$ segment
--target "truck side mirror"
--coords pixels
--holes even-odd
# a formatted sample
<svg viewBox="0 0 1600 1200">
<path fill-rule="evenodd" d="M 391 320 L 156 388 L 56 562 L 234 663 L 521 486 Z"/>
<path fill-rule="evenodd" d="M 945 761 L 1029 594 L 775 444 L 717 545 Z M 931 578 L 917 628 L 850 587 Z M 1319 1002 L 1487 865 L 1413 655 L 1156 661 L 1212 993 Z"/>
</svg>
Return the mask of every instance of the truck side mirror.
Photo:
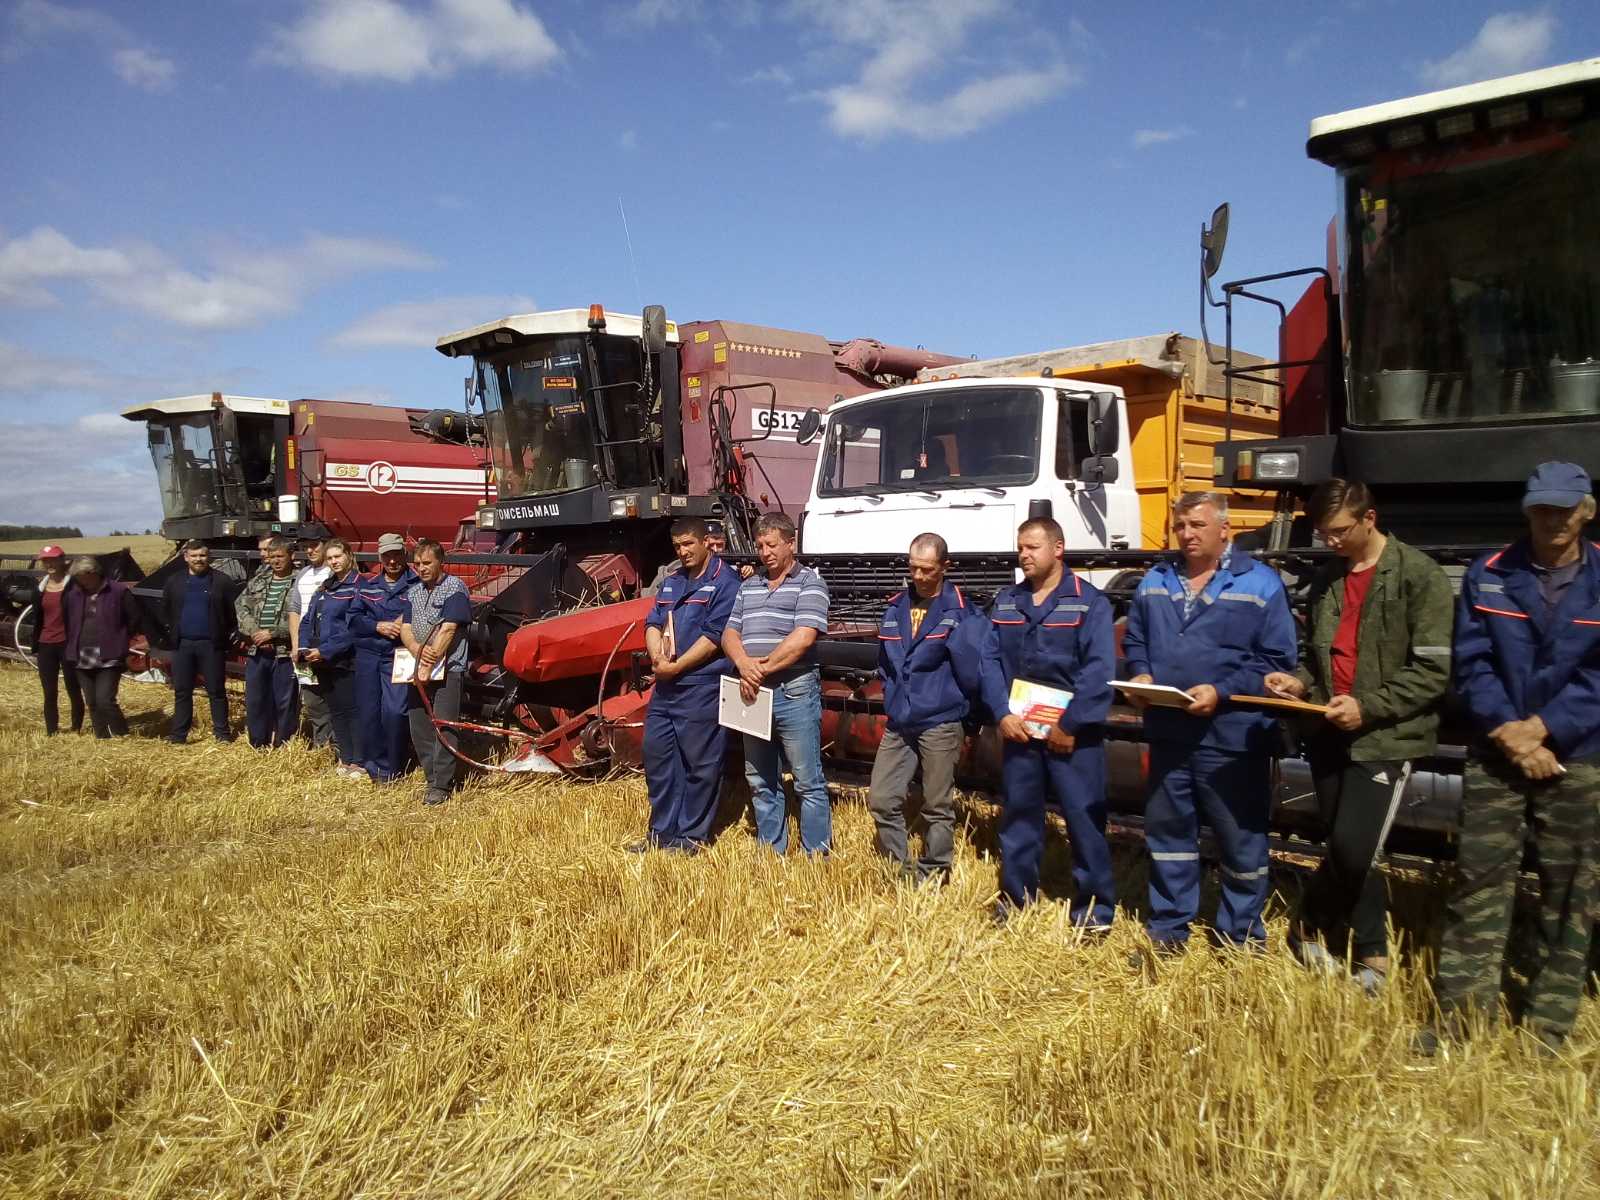
<svg viewBox="0 0 1600 1200">
<path fill-rule="evenodd" d="M 1224 202 L 1214 210 L 1209 225 L 1202 228 L 1201 245 L 1203 254 L 1202 267 L 1205 278 L 1211 279 L 1220 267 L 1227 239 L 1229 222 L 1229 204 Z"/>
<path fill-rule="evenodd" d="M 642 316 L 642 342 L 647 353 L 659 354 L 664 350 L 667 343 L 667 320 L 664 307 L 660 305 L 651 305 L 644 308 Z"/>
<path fill-rule="evenodd" d="M 1089 449 L 1093 455 L 1104 457 L 1114 455 L 1118 449 L 1120 425 L 1118 420 L 1116 392 L 1094 392 L 1091 397 L 1089 432 Z"/>
<path fill-rule="evenodd" d="M 798 445 L 807 445 L 815 439 L 820 431 L 822 422 L 822 415 L 816 407 L 810 407 L 802 416 L 796 428 L 795 439 Z"/>
<path fill-rule="evenodd" d="M 464 379 L 464 408 L 467 412 L 471 410 L 475 397 L 474 378 L 470 375 Z"/>
<path fill-rule="evenodd" d="M 1086 458 L 1082 464 L 1081 470 L 1084 482 L 1090 486 L 1099 486 L 1117 482 L 1120 473 L 1119 462 L 1115 457 L 1098 455 Z"/>
</svg>

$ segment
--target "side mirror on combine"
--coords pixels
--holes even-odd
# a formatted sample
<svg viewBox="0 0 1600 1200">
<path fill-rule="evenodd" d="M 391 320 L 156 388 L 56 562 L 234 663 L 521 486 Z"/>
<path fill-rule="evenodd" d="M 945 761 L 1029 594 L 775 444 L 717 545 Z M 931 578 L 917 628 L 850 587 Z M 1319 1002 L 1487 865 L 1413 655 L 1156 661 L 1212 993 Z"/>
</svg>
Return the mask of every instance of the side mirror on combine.
<svg viewBox="0 0 1600 1200">
<path fill-rule="evenodd" d="M 811 407 L 803 414 L 796 428 L 795 439 L 798 445 L 807 445 L 817 437 L 822 425 L 822 415 L 817 408 Z"/>
<path fill-rule="evenodd" d="M 660 305 L 651 305 L 644 308 L 642 316 L 642 340 L 644 348 L 649 354 L 659 354 L 664 350 L 667 343 L 667 320 L 664 307 Z"/>
<path fill-rule="evenodd" d="M 1212 278 L 1220 268 L 1227 240 L 1229 221 L 1229 204 L 1224 202 L 1215 209 L 1208 226 L 1203 227 L 1201 235 L 1201 244 L 1203 255 L 1203 272 L 1206 279 Z"/>
<path fill-rule="evenodd" d="M 1103 457 L 1115 454 L 1118 448 L 1120 427 L 1117 416 L 1117 396 L 1115 392 L 1094 392 L 1091 398 L 1089 436 L 1089 447 L 1093 455 Z"/>
</svg>

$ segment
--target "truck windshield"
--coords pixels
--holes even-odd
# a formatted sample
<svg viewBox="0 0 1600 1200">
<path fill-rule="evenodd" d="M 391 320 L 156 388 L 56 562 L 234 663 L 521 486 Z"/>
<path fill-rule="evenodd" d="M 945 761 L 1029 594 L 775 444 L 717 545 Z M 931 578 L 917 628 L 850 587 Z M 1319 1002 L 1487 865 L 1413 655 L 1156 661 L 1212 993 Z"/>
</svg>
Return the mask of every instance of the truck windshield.
<svg viewBox="0 0 1600 1200">
<path fill-rule="evenodd" d="M 213 421 L 209 413 L 147 422 L 148 443 L 159 481 L 164 517 L 170 521 L 209 515 L 219 511 L 221 504 Z"/>
<path fill-rule="evenodd" d="M 607 481 L 620 488 L 649 484 L 652 455 L 642 442 L 640 354 L 636 341 L 614 336 L 560 335 L 533 340 L 481 363 L 487 435 L 501 498 L 563 492 Z"/>
<path fill-rule="evenodd" d="M 1600 201 L 1600 119 L 1577 124 L 1524 124 L 1510 137 L 1481 135 L 1427 150 L 1387 153 L 1343 173 L 1346 262 L 1345 292 L 1353 424 L 1452 424 L 1569 418 L 1600 413 L 1600 225 L 1593 218 Z"/>
<path fill-rule="evenodd" d="M 915 393 L 852 406 L 830 422 L 817 488 L 819 496 L 877 495 L 885 492 L 1027 484 L 1037 476 L 1041 396 L 1038 388 L 1014 387 L 966 387 Z"/>
</svg>

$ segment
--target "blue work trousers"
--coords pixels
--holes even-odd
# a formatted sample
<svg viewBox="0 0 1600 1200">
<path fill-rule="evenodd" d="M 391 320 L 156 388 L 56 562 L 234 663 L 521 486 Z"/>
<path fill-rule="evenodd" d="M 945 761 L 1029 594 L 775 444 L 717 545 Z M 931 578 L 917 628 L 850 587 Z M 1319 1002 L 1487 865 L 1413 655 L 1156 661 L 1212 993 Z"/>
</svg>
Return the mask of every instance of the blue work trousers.
<svg viewBox="0 0 1600 1200">
<path fill-rule="evenodd" d="M 653 693 L 644 728 L 643 762 L 650 808 L 649 838 L 654 844 L 672 849 L 708 844 L 719 801 L 727 732 L 717 721 L 718 700 L 716 688 L 698 687 L 688 691 L 664 696 L 659 689 Z"/>
<path fill-rule="evenodd" d="M 375 782 L 386 783 L 398 778 L 406 767 L 412 749 L 408 713 L 412 685 L 392 683 L 393 651 L 380 655 L 357 650 L 355 670 L 355 720 L 359 730 L 358 740 L 363 754 L 361 765 Z"/>
<path fill-rule="evenodd" d="M 831 807 L 822 771 L 820 725 L 820 675 L 814 670 L 773 688 L 772 739 L 743 735 L 746 772 L 752 795 L 752 806 L 759 836 L 779 854 L 786 853 L 788 845 L 787 804 L 781 776 L 782 758 L 788 759 L 800 805 L 799 822 L 802 849 L 809 854 L 827 853 L 831 844 Z"/>
<path fill-rule="evenodd" d="M 249 744 L 256 748 L 276 747 L 290 741 L 297 731 L 299 715 L 299 686 L 293 663 L 287 658 L 268 653 L 258 653 L 247 658 L 245 683 L 246 719 Z"/>
<path fill-rule="evenodd" d="M 1037 895 L 1045 828 L 1046 807 L 1052 795 L 1061 806 L 1068 828 L 1074 886 L 1070 917 L 1076 925 L 1107 926 L 1114 920 L 1115 890 L 1111 857 L 1106 838 L 1106 757 L 1103 745 L 1085 745 L 1066 755 L 1049 752 L 1041 740 L 1025 744 L 1006 742 L 1003 748 L 1003 802 L 999 828 L 1001 890 L 1009 903 L 1019 907 L 1030 903 Z"/>
<path fill-rule="evenodd" d="M 1265 932 L 1261 914 L 1269 889 L 1268 822 L 1270 807 L 1271 759 L 1265 755 L 1236 753 L 1164 742 L 1150 744 L 1150 792 L 1145 811 L 1145 839 L 1150 854 L 1148 931 L 1157 942 L 1184 943 L 1198 913 L 1201 878 L 1199 824 L 1202 819 L 1215 835 L 1221 875 L 1221 897 L 1214 928 L 1220 937 L 1236 945 L 1264 944 Z"/>
</svg>

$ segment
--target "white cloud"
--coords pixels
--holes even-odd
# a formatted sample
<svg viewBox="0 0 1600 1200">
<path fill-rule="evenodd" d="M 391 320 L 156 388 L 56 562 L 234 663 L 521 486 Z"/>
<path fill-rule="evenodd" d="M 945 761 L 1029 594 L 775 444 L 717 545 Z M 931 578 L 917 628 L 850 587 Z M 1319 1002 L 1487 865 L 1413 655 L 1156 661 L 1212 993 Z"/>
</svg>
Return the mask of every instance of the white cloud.
<svg viewBox="0 0 1600 1200">
<path fill-rule="evenodd" d="M 536 305 L 530 297 L 519 295 L 467 295 L 396 303 L 379 309 L 359 318 L 329 339 L 330 345 L 341 348 L 422 347 L 432 348 L 442 335 L 512 314 L 535 311 Z"/>
<path fill-rule="evenodd" d="M 122 378 L 89 359 L 61 357 L 43 354 L 11 342 L 0 341 L 0 391 L 21 394 L 56 395 L 83 393 L 97 394 L 116 391 L 124 382 Z"/>
<path fill-rule="evenodd" d="M 113 52 L 111 59 L 113 69 L 125 83 L 151 91 L 163 91 L 171 87 L 176 70 L 175 63 L 169 58 L 141 47 L 129 47 Z"/>
<path fill-rule="evenodd" d="M 746 75 L 738 81 L 742 84 L 773 84 L 786 88 L 792 86 L 794 82 L 794 78 L 791 72 L 781 65 L 773 65 L 758 69 Z"/>
<path fill-rule="evenodd" d="M 0 244 L 0 303 L 28 306 L 52 306 L 58 301 L 42 284 L 54 280 L 74 280 L 87 281 L 115 278 L 131 273 L 134 268 L 131 258 L 121 250 L 109 248 L 84 248 L 76 245 L 58 231 L 48 226 L 42 226 L 21 237 Z"/>
<path fill-rule="evenodd" d="M 157 528 L 161 519 L 158 487 L 141 427 L 112 414 L 94 412 L 71 422 L 0 422 L 0 476 L 8 481 L 0 508 L 0 521 L 11 523 L 64 524 L 80 526 L 90 535 L 114 528 Z"/>
<path fill-rule="evenodd" d="M 104 300 L 194 329 L 221 329 L 247 326 L 297 310 L 307 292 L 352 276 L 375 271 L 421 269 L 434 265 L 425 254 L 382 240 L 310 234 L 297 245 L 267 250 L 228 250 L 215 254 L 208 268 L 195 270 L 172 261 L 167 255 L 151 247 L 109 248 L 80 247 L 54 228 L 42 227 L 0 246 L 0 303 L 41 305 L 59 302 L 45 285 L 54 282 L 83 282 Z"/>
<path fill-rule="evenodd" d="M 619 148 L 627 152 L 635 151 L 638 146 L 638 138 L 637 131 L 633 129 L 627 129 L 622 132 L 618 139 Z"/>
<path fill-rule="evenodd" d="M 629 4 L 617 8 L 613 15 L 613 22 L 620 26 L 633 26 L 645 28 L 654 28 L 663 24 L 678 24 L 701 20 L 706 12 L 702 0 L 634 0 Z"/>
<path fill-rule="evenodd" d="M 150 91 L 168 90 L 172 85 L 177 71 L 176 62 L 149 45 L 114 16 L 94 8 L 65 5 L 49 0 L 22 0 L 12 12 L 12 26 L 15 38 L 7 48 L 12 57 L 33 46 L 59 39 L 92 44 L 105 53 L 110 67 L 126 84 Z"/>
<path fill-rule="evenodd" d="M 827 105 L 829 124 L 837 134 L 869 142 L 898 134 L 933 141 L 968 134 L 1017 111 L 1043 102 L 1079 81 L 1077 72 L 1047 49 L 1034 55 L 1047 61 L 984 70 L 976 65 L 996 57 L 973 44 L 1012 14 L 1012 0 L 793 0 L 791 10 L 798 18 L 815 24 L 843 55 L 867 53 L 855 82 L 822 90 L 819 97 Z M 1031 29 L 1017 39 L 1019 44 L 1050 45 L 1050 30 Z M 1079 39 L 1085 31 L 1069 24 L 1069 37 Z"/>
<path fill-rule="evenodd" d="M 1547 58 L 1554 42 L 1557 20 L 1551 12 L 1501 12 L 1489 17 L 1471 41 L 1443 59 L 1424 63 L 1418 73 L 1425 84 L 1440 88 L 1470 83 L 1532 69 Z"/>
<path fill-rule="evenodd" d="M 1131 144 L 1135 150 L 1141 150 L 1183 139 L 1194 135 L 1195 131 L 1186 125 L 1173 128 L 1161 129 L 1139 129 L 1132 135 Z"/>
<path fill-rule="evenodd" d="M 539 70 L 551 64 L 559 51 L 536 14 L 511 0 L 429 0 L 422 4 L 406 4 L 396 0 L 311 0 L 301 20 L 276 32 L 264 55 L 269 61 L 305 69 L 326 77 L 409 82 L 421 78 L 447 78 L 463 66 L 484 65 L 506 72 Z"/>
</svg>

